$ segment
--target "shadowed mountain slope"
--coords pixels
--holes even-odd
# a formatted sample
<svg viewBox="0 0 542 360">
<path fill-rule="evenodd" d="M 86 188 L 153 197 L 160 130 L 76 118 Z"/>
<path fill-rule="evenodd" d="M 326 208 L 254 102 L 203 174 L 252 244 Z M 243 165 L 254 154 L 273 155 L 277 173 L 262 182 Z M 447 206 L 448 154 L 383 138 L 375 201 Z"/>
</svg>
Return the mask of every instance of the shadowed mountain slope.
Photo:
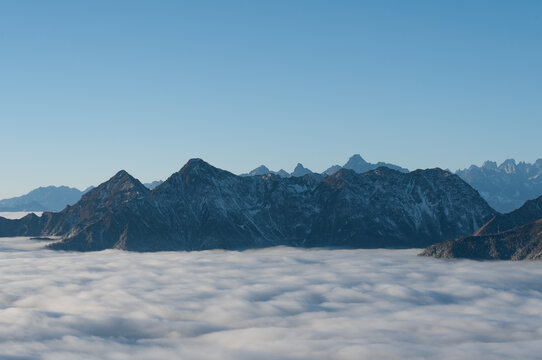
<svg viewBox="0 0 542 360">
<path fill-rule="evenodd" d="M 139 251 L 223 249 L 240 249 L 279 245 L 302 246 L 381 247 L 417 247 L 471 233 L 495 214 L 479 194 L 458 177 L 440 169 L 421 170 L 410 173 L 403 173 L 383 167 L 360 175 L 346 168 L 325 178 L 311 174 L 300 177 L 283 178 L 270 174 L 261 176 L 243 177 L 213 167 L 200 159 L 192 159 L 184 167 L 147 195 L 124 203 L 106 212 L 99 220 L 73 232 L 63 240 L 50 246 L 55 249 L 87 251 L 114 248 Z"/>
<path fill-rule="evenodd" d="M 499 214 L 494 217 L 471 236 L 454 239 L 433 245 L 424 250 L 420 255 L 444 258 L 464 258 L 486 260 L 527 260 L 542 259 L 542 196 L 537 199 L 528 201 L 520 208 L 508 214 Z"/>
</svg>

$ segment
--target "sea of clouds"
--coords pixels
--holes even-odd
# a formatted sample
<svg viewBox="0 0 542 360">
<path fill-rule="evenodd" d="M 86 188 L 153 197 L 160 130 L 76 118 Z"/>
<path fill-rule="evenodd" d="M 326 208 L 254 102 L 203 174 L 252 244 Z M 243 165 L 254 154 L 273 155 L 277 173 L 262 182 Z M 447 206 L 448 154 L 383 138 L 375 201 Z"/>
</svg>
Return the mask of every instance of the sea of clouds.
<svg viewBox="0 0 542 360">
<path fill-rule="evenodd" d="M 56 252 L 42 249 L 44 243 L 26 238 L 0 238 L 0 359 L 370 359 L 539 359 L 542 347 L 542 262 L 493 262 L 447 261 L 415 256 L 419 250 L 333 250 L 278 248 L 239 252 L 228 251 L 132 253 L 113 250 L 89 253 Z"/>
</svg>

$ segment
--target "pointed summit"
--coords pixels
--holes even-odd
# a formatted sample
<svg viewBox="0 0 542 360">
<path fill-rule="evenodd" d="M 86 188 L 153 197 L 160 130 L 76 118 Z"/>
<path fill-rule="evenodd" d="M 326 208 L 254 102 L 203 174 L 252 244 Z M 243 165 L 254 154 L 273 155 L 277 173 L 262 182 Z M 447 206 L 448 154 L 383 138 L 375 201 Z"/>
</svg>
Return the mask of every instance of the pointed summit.
<svg viewBox="0 0 542 360">
<path fill-rule="evenodd" d="M 215 167 L 200 158 L 195 158 L 189 160 L 181 169 L 179 172 L 175 173 L 162 184 L 160 188 L 164 187 L 163 191 L 169 191 L 168 189 L 172 187 L 175 188 L 177 187 L 176 183 L 180 181 L 186 184 L 196 184 L 204 182 L 210 182 L 212 183 L 219 179 L 223 179 L 227 178 L 236 177 L 236 175 L 224 170 Z"/>
<path fill-rule="evenodd" d="M 117 197 L 119 194 L 123 199 L 126 195 L 126 199 L 130 198 L 144 196 L 150 191 L 141 182 L 124 170 L 121 170 L 107 181 L 83 195 L 81 200 L 93 198 L 94 199 L 105 199 L 112 196 Z"/>
<path fill-rule="evenodd" d="M 212 166 L 203 160 L 199 158 L 192 158 L 181 168 L 179 172 L 182 173 L 187 173 L 204 169 L 213 168 Z"/>
<path fill-rule="evenodd" d="M 199 158 L 193 158 L 188 161 L 181 169 L 178 173 L 184 175 L 200 175 L 209 176 L 214 175 L 212 176 L 221 175 L 230 175 L 235 176 L 235 175 L 225 170 L 215 167 L 203 160 Z"/>
<path fill-rule="evenodd" d="M 308 174 L 312 174 L 313 172 L 310 170 L 306 168 L 300 163 L 298 163 L 294 170 L 291 174 L 291 176 L 296 177 L 301 177 Z"/>
<path fill-rule="evenodd" d="M 354 154 L 356 155 L 351 156 L 345 165 L 343 166 L 344 168 L 353 170 L 358 173 L 363 173 L 373 169 L 373 167 L 367 162 L 358 154 Z"/>
</svg>

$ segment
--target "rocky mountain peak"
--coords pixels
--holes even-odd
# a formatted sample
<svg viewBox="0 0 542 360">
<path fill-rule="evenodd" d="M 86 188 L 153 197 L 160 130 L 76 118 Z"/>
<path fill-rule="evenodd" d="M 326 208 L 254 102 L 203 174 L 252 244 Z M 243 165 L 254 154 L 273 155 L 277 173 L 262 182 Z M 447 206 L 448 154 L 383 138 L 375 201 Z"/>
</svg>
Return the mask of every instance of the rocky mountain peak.
<svg viewBox="0 0 542 360">
<path fill-rule="evenodd" d="M 210 168 L 212 166 L 203 160 L 199 158 L 192 158 L 180 169 L 179 173 L 187 173 L 196 172 Z"/>
<path fill-rule="evenodd" d="M 306 168 L 300 163 L 298 163 L 294 170 L 291 174 L 291 176 L 296 177 L 301 177 L 305 175 L 313 173 L 312 172 L 312 171 Z"/>
<path fill-rule="evenodd" d="M 508 174 L 511 174 L 516 173 L 516 163 L 514 159 L 506 159 L 499 167 L 499 169 L 502 170 Z"/>
<path fill-rule="evenodd" d="M 132 192 L 138 196 L 146 195 L 149 191 L 141 182 L 132 176 L 125 170 L 121 170 L 107 181 L 83 195 L 82 198 L 96 198 L 97 195 L 102 198 L 121 192 L 123 193 L 128 192 Z"/>
<path fill-rule="evenodd" d="M 367 162 L 362 158 L 360 154 L 354 154 L 354 155 L 350 157 L 346 164 L 343 167 L 347 169 L 351 169 L 357 172 L 364 172 L 370 170 L 370 166 L 368 162 Z"/>
</svg>

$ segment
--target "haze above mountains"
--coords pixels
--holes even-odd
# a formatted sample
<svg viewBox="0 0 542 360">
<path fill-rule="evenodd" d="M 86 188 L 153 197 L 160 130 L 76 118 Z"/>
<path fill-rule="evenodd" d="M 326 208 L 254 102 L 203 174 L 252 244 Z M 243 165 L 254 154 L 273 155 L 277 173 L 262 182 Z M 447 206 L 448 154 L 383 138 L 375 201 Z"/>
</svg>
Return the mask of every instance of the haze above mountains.
<svg viewBox="0 0 542 360">
<path fill-rule="evenodd" d="M 499 165 L 495 162 L 487 161 L 480 167 L 473 165 L 466 169 L 455 171 L 459 176 L 479 192 L 492 208 L 502 213 L 513 211 L 521 206 L 528 200 L 534 199 L 542 194 L 542 159 L 537 160 L 534 164 L 522 162 L 517 163 L 512 158 Z M 0 200 L 0 212 L 17 211 L 61 211 L 65 206 L 75 204 L 91 187 L 83 191 L 65 186 L 56 187 L 50 186 L 43 188 L 38 188 L 23 196 L 8 199 Z M 300 162 L 291 173 L 281 169 L 277 171 L 272 171 L 263 164 L 243 176 L 258 176 L 272 174 L 285 178 L 290 177 L 299 177 L 308 174 L 318 175 L 322 177 L 333 174 L 343 168 L 352 170 L 360 174 L 383 166 L 405 173 L 409 170 L 393 164 L 381 162 L 375 163 L 366 162 L 360 155 L 356 153 L 343 165 L 332 165 L 320 175 L 306 168 Z M 143 184 L 151 190 L 160 185 L 163 181 L 160 180 Z"/>
</svg>

